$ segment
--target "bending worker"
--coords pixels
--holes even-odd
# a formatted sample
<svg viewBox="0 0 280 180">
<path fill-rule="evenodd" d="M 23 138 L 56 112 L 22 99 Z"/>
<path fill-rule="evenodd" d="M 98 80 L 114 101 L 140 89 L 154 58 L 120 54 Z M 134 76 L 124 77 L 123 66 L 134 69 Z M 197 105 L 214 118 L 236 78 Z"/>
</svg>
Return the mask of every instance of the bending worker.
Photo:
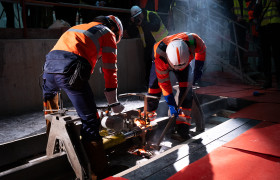
<svg viewBox="0 0 280 180">
<path fill-rule="evenodd" d="M 191 87 L 179 108 L 177 105 L 172 91 L 172 87 L 170 79 L 169 72 L 173 71 L 178 81 L 180 93 L 179 94 L 179 102 L 183 95 L 188 88 L 188 86 L 192 86 L 191 82 L 196 83 L 200 80 L 206 55 L 206 47 L 204 42 L 197 34 L 184 32 L 172 35 L 166 37 L 154 45 L 154 61 L 151 68 L 148 94 L 150 95 L 160 97 L 162 93 L 169 107 L 170 114 L 176 118 L 175 131 L 184 139 L 190 139 L 189 131 L 189 127 L 191 124 L 191 111 L 193 95 Z M 159 100 L 148 98 L 147 116 L 153 121 L 156 117 L 156 109 L 158 108 Z M 195 68 L 192 76 L 192 68 L 190 63 L 195 57 Z"/>
<path fill-rule="evenodd" d="M 138 30 L 144 47 L 145 71 L 146 69 L 145 76 L 146 85 L 148 85 L 149 81 L 149 75 L 152 63 L 152 57 L 153 45 L 168 35 L 168 32 L 161 19 L 159 15 L 155 12 L 142 9 L 138 6 L 133 6 L 131 9 L 131 20 Z"/>
<path fill-rule="evenodd" d="M 43 81 L 44 79 L 43 90 L 44 104 L 48 106 L 47 109 L 57 109 L 57 94 L 60 89 L 64 90 L 71 101 L 82 121 L 82 125 L 80 131 L 84 147 L 90 162 L 92 173 L 99 178 L 104 176 L 107 166 L 107 162 L 103 146 L 102 138 L 99 133 L 100 121 L 93 94 L 88 81 L 98 59 L 102 56 L 102 69 L 104 74 L 105 84 L 105 89 L 104 93 L 108 102 L 114 113 L 120 113 L 125 107 L 119 103 L 117 99 L 117 43 L 121 40 L 123 33 L 123 29 L 121 21 L 115 16 L 110 15 L 108 16 L 100 16 L 96 17 L 95 21 L 90 23 L 77 25 L 71 28 L 62 35 L 51 51 L 47 54 L 44 68 Z M 47 128 L 50 127 L 49 122 L 47 122 Z"/>
</svg>

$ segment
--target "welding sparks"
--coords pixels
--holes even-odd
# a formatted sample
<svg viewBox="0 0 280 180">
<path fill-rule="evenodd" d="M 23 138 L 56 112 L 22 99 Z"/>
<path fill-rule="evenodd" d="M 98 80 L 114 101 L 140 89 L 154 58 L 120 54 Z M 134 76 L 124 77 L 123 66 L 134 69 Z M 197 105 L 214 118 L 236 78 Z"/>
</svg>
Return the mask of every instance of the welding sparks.
<svg viewBox="0 0 280 180">
<path fill-rule="evenodd" d="M 154 154 L 153 151 L 149 151 L 141 148 L 139 149 L 133 149 L 129 151 L 127 151 L 131 154 L 143 157 L 149 159 L 152 157 L 153 157 Z"/>
<path fill-rule="evenodd" d="M 143 129 L 149 127 L 150 127 L 150 123 L 149 125 L 146 121 L 147 120 L 135 118 L 134 120 L 134 124 L 140 128 Z"/>
</svg>

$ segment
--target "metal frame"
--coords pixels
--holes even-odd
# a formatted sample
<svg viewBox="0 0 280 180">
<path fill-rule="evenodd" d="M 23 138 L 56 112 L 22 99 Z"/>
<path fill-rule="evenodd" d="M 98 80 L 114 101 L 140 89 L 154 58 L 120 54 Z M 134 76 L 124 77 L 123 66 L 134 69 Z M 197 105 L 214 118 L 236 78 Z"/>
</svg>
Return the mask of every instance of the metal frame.
<svg viewBox="0 0 280 180">
<path fill-rule="evenodd" d="M 211 16 L 209 12 L 214 13 L 220 18 L 225 19 L 230 22 L 232 22 L 233 29 L 234 33 L 234 42 L 221 34 L 217 32 L 210 27 L 209 26 L 205 26 L 206 29 L 210 31 L 216 36 L 231 44 L 233 44 L 237 49 L 237 57 L 239 64 L 239 69 L 236 68 L 228 63 L 225 63 L 220 60 L 217 61 L 220 63 L 224 68 L 224 66 L 228 68 L 229 68 L 229 70 L 236 74 L 241 78 L 243 82 L 246 82 L 252 84 L 258 84 L 247 75 L 243 73 L 243 68 L 241 64 L 241 59 L 238 48 L 246 53 L 249 51 L 239 45 L 238 45 L 235 27 L 235 25 L 239 26 L 243 28 L 247 28 L 246 27 L 230 19 L 222 14 L 212 10 L 209 10 L 208 15 Z M 184 15 L 188 17 L 192 18 L 193 22 L 194 22 L 198 23 L 198 20 L 191 16 L 190 12 L 184 12 L 178 8 L 175 7 L 173 8 L 180 12 Z M 195 9 L 191 9 L 195 12 L 200 14 L 200 16 L 202 16 L 206 18 L 213 23 L 217 24 L 218 26 L 219 27 L 224 28 L 224 27 L 202 13 Z M 216 58 L 218 57 L 216 56 L 214 56 L 208 52 L 206 53 Z M 220 57 L 218 58 L 221 59 L 224 61 L 224 59 Z M 189 2 L 187 2 L 188 4 L 189 6 Z"/>
<path fill-rule="evenodd" d="M 90 164 L 82 144 L 79 138 L 79 132 L 74 130 L 78 128 L 79 121 L 80 123 L 80 118 L 75 116 L 64 116 L 58 113 L 49 114 L 44 117 L 51 122 L 51 126 L 47 144 L 46 153 L 47 157 L 51 158 L 57 153 L 64 151 L 66 152 L 68 160 L 70 163 L 76 175 L 79 180 L 91 179 Z"/>
</svg>

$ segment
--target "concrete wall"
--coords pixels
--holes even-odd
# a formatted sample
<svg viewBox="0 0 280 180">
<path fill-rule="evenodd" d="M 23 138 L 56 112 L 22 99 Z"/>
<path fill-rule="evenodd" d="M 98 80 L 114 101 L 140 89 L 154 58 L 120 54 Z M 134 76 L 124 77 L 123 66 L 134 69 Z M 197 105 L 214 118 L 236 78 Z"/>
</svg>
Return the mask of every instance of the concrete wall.
<svg viewBox="0 0 280 180">
<path fill-rule="evenodd" d="M 0 42 L 0 115 L 12 115 L 30 111 L 42 109 L 42 92 L 39 85 L 40 76 L 42 72 L 42 67 L 45 60 L 45 56 L 51 49 L 57 40 L 53 39 L 2 39 Z M 145 71 L 144 72 L 143 48 L 140 39 L 123 39 L 118 45 L 118 80 L 119 82 L 118 93 L 132 92 L 140 90 L 143 87 Z M 97 63 L 95 70 L 90 80 L 90 83 L 96 97 L 97 98 L 104 98 L 103 92 L 104 88 L 104 81 L 103 76 L 99 71 L 100 63 Z"/>
</svg>

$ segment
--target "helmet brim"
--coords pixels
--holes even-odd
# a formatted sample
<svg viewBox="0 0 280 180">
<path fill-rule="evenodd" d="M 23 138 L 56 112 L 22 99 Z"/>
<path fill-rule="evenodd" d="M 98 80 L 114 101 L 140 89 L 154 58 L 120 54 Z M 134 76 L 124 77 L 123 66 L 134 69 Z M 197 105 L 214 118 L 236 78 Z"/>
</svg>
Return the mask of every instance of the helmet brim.
<svg viewBox="0 0 280 180">
<path fill-rule="evenodd" d="M 142 10 L 138 12 L 132 16 L 130 17 L 134 18 L 141 14 L 142 12 Z"/>
</svg>

